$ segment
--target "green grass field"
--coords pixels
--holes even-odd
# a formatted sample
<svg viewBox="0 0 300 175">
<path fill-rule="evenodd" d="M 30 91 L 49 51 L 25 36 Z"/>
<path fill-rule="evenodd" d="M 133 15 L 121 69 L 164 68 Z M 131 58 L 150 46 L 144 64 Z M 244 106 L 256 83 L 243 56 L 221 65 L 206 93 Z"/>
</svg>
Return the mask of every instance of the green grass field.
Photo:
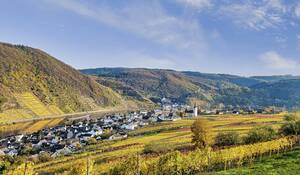
<svg viewBox="0 0 300 175">
<path fill-rule="evenodd" d="M 300 173 L 300 147 L 298 147 L 293 150 L 286 153 L 270 156 L 272 157 L 264 157 L 261 161 L 257 161 L 252 165 L 248 165 L 244 167 L 216 173 L 213 174 L 224 175 L 299 175 Z"/>
</svg>

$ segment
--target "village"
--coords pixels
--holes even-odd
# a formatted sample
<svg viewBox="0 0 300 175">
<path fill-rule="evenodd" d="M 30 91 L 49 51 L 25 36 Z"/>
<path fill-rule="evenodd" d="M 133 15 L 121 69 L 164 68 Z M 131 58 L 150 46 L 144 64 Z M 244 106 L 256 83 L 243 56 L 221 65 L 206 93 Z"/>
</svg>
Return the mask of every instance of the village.
<svg viewBox="0 0 300 175">
<path fill-rule="evenodd" d="M 115 140 L 127 138 L 128 132 L 148 125 L 157 123 L 158 122 L 179 120 L 178 112 L 187 106 L 172 105 L 171 108 L 163 109 L 157 109 L 149 111 L 143 110 L 145 111 L 132 112 L 125 114 L 117 114 L 109 115 L 99 118 L 95 118 L 88 115 L 75 118 L 71 118 L 63 125 L 56 126 L 51 128 L 45 128 L 39 131 L 29 134 L 23 134 L 6 137 L 0 140 L 0 155 L 16 156 L 26 154 L 36 155 L 46 151 L 48 153 L 53 157 L 70 154 L 79 150 L 83 146 L 92 144 L 98 141 L 109 140 Z"/>
<path fill-rule="evenodd" d="M 50 128 L 45 128 L 39 131 L 29 134 L 22 134 L 10 136 L 0 139 L 0 155 L 16 156 L 25 154 L 36 155 L 45 152 L 54 157 L 71 154 L 80 150 L 83 146 L 97 143 L 99 141 L 124 139 L 128 137 L 128 132 L 149 125 L 154 125 L 157 123 L 167 121 L 174 121 L 179 120 L 184 117 L 195 117 L 199 115 L 209 115 L 213 114 L 217 115 L 226 114 L 241 114 L 266 113 L 269 111 L 263 110 L 228 109 L 218 110 L 200 110 L 197 106 L 181 105 L 164 100 L 160 108 L 149 111 L 145 110 L 123 114 L 117 114 L 109 115 L 99 118 L 92 117 L 88 115 L 68 119 L 63 126 L 61 125 Z"/>
</svg>

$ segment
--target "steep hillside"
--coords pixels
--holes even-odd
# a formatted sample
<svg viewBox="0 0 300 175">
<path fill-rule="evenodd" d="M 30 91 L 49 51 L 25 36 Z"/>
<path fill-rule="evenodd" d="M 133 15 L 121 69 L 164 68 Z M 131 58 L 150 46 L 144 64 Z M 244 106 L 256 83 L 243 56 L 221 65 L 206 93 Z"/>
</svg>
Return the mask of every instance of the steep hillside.
<svg viewBox="0 0 300 175">
<path fill-rule="evenodd" d="M 217 81 L 213 79 L 209 79 L 203 76 L 199 76 L 195 73 L 189 72 L 179 72 L 171 70 L 149 69 L 137 69 L 115 68 L 101 68 L 99 69 L 95 69 L 81 70 L 81 72 L 87 74 L 91 75 L 95 75 L 99 77 L 99 82 L 103 83 L 103 81 L 110 82 L 117 82 L 124 84 L 143 96 L 143 97 L 148 98 L 154 101 L 159 98 L 165 97 L 178 102 L 187 102 L 196 103 L 200 105 L 213 104 L 217 104 L 218 97 L 220 97 L 225 94 L 237 94 L 242 91 L 244 91 L 248 88 L 241 87 L 226 80 Z M 115 90 L 117 89 L 116 86 L 112 86 L 111 84 L 106 84 Z M 122 86 L 118 86 L 119 89 Z"/>
<path fill-rule="evenodd" d="M 258 105 L 267 105 L 284 106 L 289 108 L 292 107 L 300 107 L 300 79 L 286 79 L 284 80 L 261 83 L 251 87 L 251 92 L 245 94 L 246 98 L 247 98 Z"/>
<path fill-rule="evenodd" d="M 154 100 L 158 98 L 166 97 L 178 102 L 190 102 L 205 105 L 216 106 L 220 104 L 238 106 L 277 106 L 290 108 L 295 107 L 300 107 L 300 82 L 299 76 L 267 76 L 245 77 L 223 74 L 208 74 L 196 72 L 180 72 L 171 70 L 149 69 L 106 68 L 100 68 L 98 69 L 92 69 L 82 70 L 80 71 L 86 74 L 98 76 L 98 82 L 102 83 L 116 90 L 122 90 L 128 92 L 127 96 L 136 96 L 137 98 L 142 97 Z"/>
<path fill-rule="evenodd" d="M 95 110 L 101 107 L 109 107 L 117 105 L 122 102 L 122 97 L 110 89 L 101 85 L 91 78 L 81 74 L 80 72 L 65 64 L 40 50 L 22 46 L 17 46 L 8 44 L 0 43 L 0 110 L 5 113 L 10 110 L 19 109 L 25 110 L 31 115 L 36 116 L 51 115 L 65 113 L 80 111 Z"/>
<path fill-rule="evenodd" d="M 245 77 L 233 75 L 223 74 L 211 74 L 196 72 L 184 71 L 186 72 L 182 72 L 187 76 L 198 79 L 202 78 L 202 80 L 210 80 L 218 82 L 219 81 L 228 82 L 241 86 L 249 87 L 262 82 L 265 82 L 265 80 L 253 77 Z"/>
<path fill-rule="evenodd" d="M 119 88 L 121 88 L 123 92 L 134 94 L 135 98 L 139 98 L 142 96 L 145 98 L 151 98 L 153 99 L 163 97 L 181 101 L 186 99 L 186 97 L 192 94 L 198 94 L 199 88 L 200 88 L 185 78 L 178 72 L 166 70 L 135 69 L 129 69 L 117 68 L 116 70 L 112 69 L 96 69 L 94 73 L 92 70 L 82 70 L 83 73 L 85 73 L 99 76 L 98 82 L 106 84 L 115 90 L 121 91 Z M 119 86 L 113 86 L 112 82 L 116 83 L 117 82 Z"/>
</svg>

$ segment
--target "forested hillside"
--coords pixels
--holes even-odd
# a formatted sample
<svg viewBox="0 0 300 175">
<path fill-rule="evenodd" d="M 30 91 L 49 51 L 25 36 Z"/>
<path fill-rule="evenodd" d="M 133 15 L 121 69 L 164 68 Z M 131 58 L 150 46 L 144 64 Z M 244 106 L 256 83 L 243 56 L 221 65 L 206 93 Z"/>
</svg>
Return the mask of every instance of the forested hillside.
<svg viewBox="0 0 300 175">
<path fill-rule="evenodd" d="M 160 98 L 165 97 L 178 102 L 188 102 L 197 103 L 201 105 L 207 106 L 207 104 L 216 106 L 220 104 L 238 106 L 275 106 L 291 108 L 300 106 L 300 96 L 297 94 L 300 94 L 300 78 L 297 76 L 286 75 L 280 76 L 265 76 L 245 77 L 233 75 L 221 74 L 208 74 L 196 72 L 180 72 L 171 70 L 151 69 L 139 69 L 117 68 L 101 68 L 97 69 L 93 69 L 81 70 L 82 73 L 98 76 L 98 82 L 103 83 L 114 89 L 121 89 L 123 85 L 132 92 L 139 94 L 146 98 L 154 100 Z M 108 82 L 121 83 L 122 86 L 114 86 Z"/>
</svg>

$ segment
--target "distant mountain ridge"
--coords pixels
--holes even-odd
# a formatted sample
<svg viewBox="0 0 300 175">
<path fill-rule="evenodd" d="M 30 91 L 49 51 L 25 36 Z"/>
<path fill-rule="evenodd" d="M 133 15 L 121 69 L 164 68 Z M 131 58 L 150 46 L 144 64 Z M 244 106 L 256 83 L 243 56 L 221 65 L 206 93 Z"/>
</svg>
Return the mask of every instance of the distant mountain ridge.
<svg viewBox="0 0 300 175">
<path fill-rule="evenodd" d="M 300 107 L 300 83 L 300 77 L 298 76 L 287 75 L 277 76 L 260 76 L 246 77 L 224 74 L 209 74 L 197 72 L 185 71 L 181 72 L 172 70 L 153 69 L 133 68 L 97 68 L 95 69 L 91 69 L 79 70 L 84 74 L 96 76 L 98 77 L 97 81 L 102 83 L 105 82 L 109 82 L 120 83 L 146 98 L 153 99 L 164 97 L 183 102 L 197 103 L 203 105 L 217 105 L 221 104 L 238 106 L 242 105 L 249 106 L 275 106 L 291 108 L 296 107 Z M 105 84 L 113 89 L 117 88 L 108 83 Z M 119 89 L 123 87 L 118 86 Z"/>
<path fill-rule="evenodd" d="M 177 102 L 195 104 L 205 107 L 216 107 L 222 105 L 245 106 L 277 106 L 291 108 L 300 106 L 300 77 L 288 75 L 276 76 L 265 76 L 245 77 L 233 75 L 221 74 L 210 74 L 187 71 L 182 72 L 173 70 L 134 68 L 102 68 L 81 70 L 79 71 L 40 50 L 25 46 L 0 43 L 0 121 L 10 121 L 11 117 L 28 118 L 43 116 L 56 115 L 67 113 L 86 111 L 115 107 L 124 107 L 128 108 L 137 107 L 153 107 L 154 103 L 165 97 Z"/>
</svg>

